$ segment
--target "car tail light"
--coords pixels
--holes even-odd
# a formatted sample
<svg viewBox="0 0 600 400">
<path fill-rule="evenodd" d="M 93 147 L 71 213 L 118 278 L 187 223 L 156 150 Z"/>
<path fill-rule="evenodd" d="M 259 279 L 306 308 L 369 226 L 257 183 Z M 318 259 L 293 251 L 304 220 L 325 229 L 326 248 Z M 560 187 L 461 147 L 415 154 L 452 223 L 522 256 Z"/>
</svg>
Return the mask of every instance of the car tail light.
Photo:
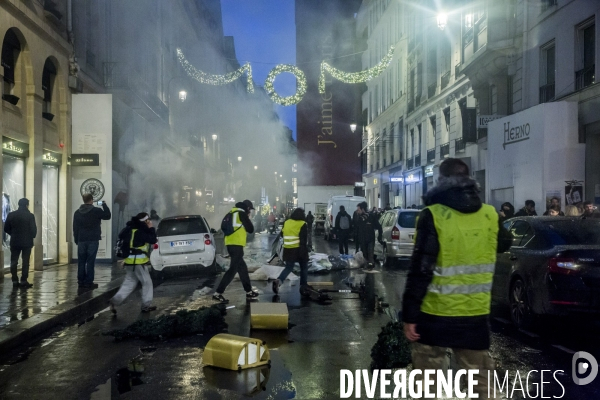
<svg viewBox="0 0 600 400">
<path fill-rule="evenodd" d="M 211 235 L 205 234 L 204 239 L 205 239 L 204 243 L 206 244 L 204 245 L 211 245 L 212 243 L 210 236 Z"/>
<path fill-rule="evenodd" d="M 392 240 L 399 240 L 400 238 L 400 230 L 395 226 L 394 226 L 391 232 L 391 236 Z"/>
<path fill-rule="evenodd" d="M 152 247 L 153 247 L 154 250 L 157 250 L 159 247 L 158 243 L 154 243 Z"/>
<path fill-rule="evenodd" d="M 551 258 L 548 264 L 548 268 L 550 273 L 562 274 L 566 275 L 577 274 L 579 271 L 579 265 L 577 265 L 574 259 L 566 258 Z"/>
</svg>

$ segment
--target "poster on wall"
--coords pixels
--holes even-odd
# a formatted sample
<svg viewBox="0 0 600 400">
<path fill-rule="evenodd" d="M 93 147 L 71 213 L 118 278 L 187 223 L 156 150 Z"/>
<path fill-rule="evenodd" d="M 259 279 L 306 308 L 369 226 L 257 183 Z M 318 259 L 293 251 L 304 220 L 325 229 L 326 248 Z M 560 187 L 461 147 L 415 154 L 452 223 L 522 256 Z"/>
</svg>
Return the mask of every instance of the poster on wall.
<svg viewBox="0 0 600 400">
<path fill-rule="evenodd" d="M 565 186 L 565 193 L 566 205 L 573 205 L 581 207 L 583 200 L 584 196 L 583 195 L 583 181 L 567 181 L 567 186 Z"/>
<path fill-rule="evenodd" d="M 563 193 L 561 189 L 556 189 L 554 190 L 547 190 L 546 192 L 545 201 L 546 205 L 545 209 L 546 211 L 550 208 L 552 199 L 555 198 L 558 200 L 561 210 L 563 210 L 564 209 L 562 193 Z"/>
</svg>

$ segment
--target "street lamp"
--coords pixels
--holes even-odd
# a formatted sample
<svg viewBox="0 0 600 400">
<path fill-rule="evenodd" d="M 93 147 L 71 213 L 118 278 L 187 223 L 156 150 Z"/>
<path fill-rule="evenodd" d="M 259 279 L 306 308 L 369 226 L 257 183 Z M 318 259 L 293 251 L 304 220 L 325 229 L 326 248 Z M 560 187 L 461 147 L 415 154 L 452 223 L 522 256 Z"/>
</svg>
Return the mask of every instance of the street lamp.
<svg viewBox="0 0 600 400">
<path fill-rule="evenodd" d="M 353 122 L 353 123 L 350 124 L 350 128 L 352 133 L 354 133 L 357 127 L 357 124 Z"/>
<path fill-rule="evenodd" d="M 179 93 L 179 98 L 182 102 L 186 100 L 187 96 L 187 92 L 185 90 L 181 90 Z"/>
<path fill-rule="evenodd" d="M 258 168 L 258 166 L 254 166 L 254 169 L 257 170 Z"/>
<path fill-rule="evenodd" d="M 215 141 L 218 139 L 218 135 L 216 134 L 212 134 L 212 138 L 214 142 Z"/>
<path fill-rule="evenodd" d="M 277 172 L 275 170 L 274 174 L 277 175 Z"/>
<path fill-rule="evenodd" d="M 439 13 L 437 17 L 437 24 L 440 30 L 444 30 L 444 29 L 446 26 L 448 21 L 448 17 L 446 13 Z"/>
<path fill-rule="evenodd" d="M 241 162 L 242 161 L 242 157 L 240 156 L 237 157 L 238 162 Z"/>
</svg>

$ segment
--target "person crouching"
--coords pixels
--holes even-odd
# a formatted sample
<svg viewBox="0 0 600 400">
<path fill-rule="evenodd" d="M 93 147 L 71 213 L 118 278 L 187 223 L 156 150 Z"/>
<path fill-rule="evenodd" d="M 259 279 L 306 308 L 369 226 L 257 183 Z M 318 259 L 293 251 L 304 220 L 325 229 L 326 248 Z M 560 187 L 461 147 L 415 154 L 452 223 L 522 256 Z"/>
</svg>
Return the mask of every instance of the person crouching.
<svg viewBox="0 0 600 400">
<path fill-rule="evenodd" d="M 138 214 L 129 221 L 119 235 L 119 238 L 123 240 L 129 247 L 129 255 L 124 261 L 126 272 L 125 278 L 118 292 L 109 302 L 111 311 L 116 314 L 115 306 L 120 305 L 136 288 L 139 281 L 142 285 L 142 312 L 148 312 L 156 310 L 156 306 L 152 306 L 153 294 L 153 284 L 150 275 L 149 269 L 151 268 L 149 256 L 150 250 L 150 245 L 157 243 L 157 238 L 155 229 L 147 213 L 143 212 Z"/>
</svg>

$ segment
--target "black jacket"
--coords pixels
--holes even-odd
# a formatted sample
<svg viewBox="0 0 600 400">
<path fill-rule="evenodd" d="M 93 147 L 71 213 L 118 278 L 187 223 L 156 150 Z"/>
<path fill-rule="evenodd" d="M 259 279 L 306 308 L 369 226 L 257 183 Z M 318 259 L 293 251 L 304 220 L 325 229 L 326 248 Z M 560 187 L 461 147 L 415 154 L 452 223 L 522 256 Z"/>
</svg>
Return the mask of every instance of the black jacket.
<svg viewBox="0 0 600 400">
<path fill-rule="evenodd" d="M 310 227 L 314 222 L 314 215 L 312 214 L 310 214 L 306 216 L 306 222 Z"/>
<path fill-rule="evenodd" d="M 357 213 L 356 227 L 357 225 L 357 236 L 360 243 L 369 243 L 375 241 L 375 230 L 379 231 L 378 232 L 378 239 L 380 239 L 382 235 L 382 227 L 376 214 L 371 212 L 366 212 L 359 215 Z"/>
<path fill-rule="evenodd" d="M 537 216 L 537 213 L 534 211 L 533 213 L 529 214 L 526 208 L 524 206 L 523 208 L 519 210 L 515 215 L 514 213 L 514 217 L 518 217 L 533 216 Z"/>
<path fill-rule="evenodd" d="M 97 241 L 101 240 L 101 220 L 111 220 L 111 213 L 107 205 L 103 204 L 102 209 L 94 206 L 93 204 L 82 204 L 78 210 L 74 213 L 73 224 L 73 235 L 75 243 L 90 241 Z"/>
<path fill-rule="evenodd" d="M 149 228 L 146 223 L 140 221 L 136 219 L 132 219 L 131 221 L 127 222 L 126 227 L 118 234 L 119 238 L 125 242 L 125 247 L 130 248 L 131 234 L 133 229 L 137 229 L 133 238 L 133 247 L 140 247 L 147 243 L 151 245 L 152 244 L 157 243 L 157 238 L 156 231 L 154 227 Z M 136 254 L 136 251 L 132 251 L 131 254 Z"/>
<path fill-rule="evenodd" d="M 461 348 L 479 350 L 489 348 L 490 340 L 489 335 L 488 316 L 464 317 L 444 317 L 425 314 L 420 311 L 422 303 L 432 279 L 440 247 L 433 217 L 429 209 L 424 209 L 418 217 L 416 240 L 403 298 L 402 319 L 405 323 L 417 323 L 417 331 L 421 336 L 420 343 L 435 346 Z M 462 213 L 473 213 L 479 210 L 482 206 L 475 180 L 468 177 L 454 178 L 440 178 L 438 185 L 428 192 L 424 199 L 426 205 L 441 204 L 448 206 Z M 512 243 L 512 238 L 509 232 L 499 222 L 498 243 L 498 253 L 508 250 Z"/>
<path fill-rule="evenodd" d="M 4 231 L 11 236 L 10 241 L 10 247 L 30 248 L 34 246 L 33 239 L 36 237 L 37 229 L 34 215 L 29 211 L 27 207 L 20 206 L 17 210 L 9 213 L 4 224 Z"/>
<path fill-rule="evenodd" d="M 345 211 L 346 210 L 338 212 L 338 213 L 335 220 L 334 230 L 339 231 L 343 230 L 340 226 L 340 221 L 342 216 L 344 216 L 348 217 L 349 221 L 349 227 L 346 231 L 346 232 L 350 232 L 353 228 L 352 223 L 352 217 Z"/>
</svg>

